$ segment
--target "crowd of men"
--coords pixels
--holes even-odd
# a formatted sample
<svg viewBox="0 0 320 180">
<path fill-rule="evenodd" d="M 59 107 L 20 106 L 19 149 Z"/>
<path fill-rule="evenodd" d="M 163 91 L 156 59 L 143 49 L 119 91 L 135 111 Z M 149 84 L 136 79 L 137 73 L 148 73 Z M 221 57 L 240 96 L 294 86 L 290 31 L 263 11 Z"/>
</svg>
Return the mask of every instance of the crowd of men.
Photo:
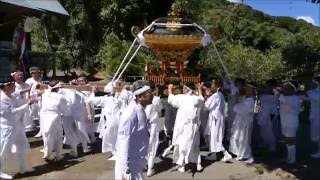
<svg viewBox="0 0 320 180">
<path fill-rule="evenodd" d="M 60 81 L 50 81 L 46 89 L 40 88 L 41 82 L 40 68 L 32 67 L 30 71 L 31 77 L 24 82 L 23 73 L 18 71 L 11 74 L 13 79 L 9 79 L 0 83 L 1 103 L 0 109 L 1 117 L 0 126 L 1 139 L 0 150 L 1 162 L 0 177 L 6 179 L 13 179 L 2 170 L 9 153 L 15 153 L 19 163 L 19 168 L 21 175 L 29 170 L 25 161 L 26 150 L 30 149 L 25 130 L 35 127 L 35 118 L 40 121 L 40 130 L 37 136 L 43 138 L 43 158 L 59 160 L 63 158 L 62 154 L 63 144 L 69 145 L 71 149 L 70 155 L 78 157 L 78 144 L 82 146 L 83 152 L 90 152 L 89 144 L 96 143 L 96 132 L 102 140 L 102 153 L 111 153 L 109 160 L 115 160 L 115 179 L 143 179 L 143 169 L 147 167 L 147 176 L 151 176 L 157 171 L 154 167 L 154 162 L 157 155 L 160 132 L 163 128 L 167 139 L 172 139 L 169 145 L 160 156 L 165 157 L 173 149 L 173 158 L 179 172 L 185 172 L 186 164 L 195 163 L 198 171 L 202 170 L 200 151 L 200 139 L 205 139 L 204 145 L 209 147 L 209 152 L 206 160 L 217 161 L 217 153 L 224 154 L 220 161 L 227 162 L 234 159 L 248 163 L 254 163 L 251 146 L 251 141 L 254 119 L 259 124 L 262 144 L 272 152 L 276 150 L 277 142 L 286 143 L 287 151 L 286 163 L 293 164 L 296 160 L 296 136 L 299 125 L 299 115 L 302 101 L 310 101 L 310 136 L 312 141 L 318 145 L 318 151 L 310 156 L 314 158 L 320 158 L 320 81 L 318 77 L 306 84 L 304 93 L 299 92 L 296 82 L 290 81 L 280 84 L 273 80 L 267 81 L 265 85 L 256 87 L 239 78 L 232 82 L 224 82 L 218 79 L 199 84 L 189 83 L 182 85 L 182 92 L 177 94 L 175 85 L 169 84 L 166 89 L 166 95 L 159 95 L 159 90 L 154 83 L 141 80 L 136 81 L 131 85 L 124 85 L 119 92 L 115 91 L 118 82 L 110 82 L 104 88 L 105 95 L 96 97 L 97 87 L 93 85 L 91 91 L 82 91 L 63 87 Z M 94 125 L 95 107 L 102 107 L 100 120 L 96 131 Z M 87 81 L 85 76 L 80 76 L 72 84 L 86 85 Z M 164 111 L 164 124 L 160 119 Z"/>
</svg>

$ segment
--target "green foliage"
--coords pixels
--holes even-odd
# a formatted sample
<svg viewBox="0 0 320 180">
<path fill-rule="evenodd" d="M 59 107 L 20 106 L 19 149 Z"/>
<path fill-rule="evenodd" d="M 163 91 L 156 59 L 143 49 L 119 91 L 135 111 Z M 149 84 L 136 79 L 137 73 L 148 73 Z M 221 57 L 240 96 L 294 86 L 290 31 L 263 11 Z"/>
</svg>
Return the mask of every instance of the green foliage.
<svg viewBox="0 0 320 180">
<path fill-rule="evenodd" d="M 33 42 L 32 45 L 31 49 L 34 51 L 39 52 L 48 52 L 48 45 L 45 36 L 44 31 L 41 31 L 42 27 L 40 20 L 36 18 L 33 18 L 33 31 L 31 33 L 31 41 Z"/>
<path fill-rule="evenodd" d="M 73 59 L 71 54 L 70 53 L 68 44 L 66 43 L 64 39 L 62 39 L 60 44 L 56 52 L 57 67 L 64 72 L 65 75 L 69 75 L 70 74 L 70 70 L 72 66 L 73 62 Z"/>
<path fill-rule="evenodd" d="M 115 74 L 116 70 L 117 70 L 130 47 L 131 43 L 126 41 L 121 41 L 118 37 L 118 36 L 113 33 L 106 34 L 104 38 L 104 44 L 103 44 L 99 53 L 96 57 L 103 63 L 106 74 L 113 75 Z M 144 50 L 142 49 L 134 58 L 124 73 L 124 76 L 140 75 L 144 75 L 143 72 L 146 63 L 150 62 L 154 62 L 154 57 L 152 53 L 148 52 L 148 50 Z M 128 57 L 126 62 L 128 61 L 131 56 L 133 54 L 136 47 L 131 51 L 131 53 Z"/>
<path fill-rule="evenodd" d="M 301 79 L 310 77 L 320 72 L 319 67 L 320 60 L 319 56 L 320 48 L 320 32 L 319 28 L 311 25 L 303 21 L 287 17 L 273 17 L 254 10 L 246 5 L 232 4 L 219 2 L 213 3 L 209 0 L 202 0 L 203 5 L 199 12 L 197 20 L 205 27 L 212 36 L 218 47 L 221 56 L 224 62 L 233 76 L 241 76 L 252 81 L 256 81 L 261 82 L 270 78 L 280 78 L 284 79 L 295 78 Z M 210 64 L 206 68 L 207 72 L 212 72 L 210 76 L 225 76 L 225 72 L 222 69 L 215 52 L 211 49 L 205 50 L 199 58 L 202 61 Z"/>
</svg>

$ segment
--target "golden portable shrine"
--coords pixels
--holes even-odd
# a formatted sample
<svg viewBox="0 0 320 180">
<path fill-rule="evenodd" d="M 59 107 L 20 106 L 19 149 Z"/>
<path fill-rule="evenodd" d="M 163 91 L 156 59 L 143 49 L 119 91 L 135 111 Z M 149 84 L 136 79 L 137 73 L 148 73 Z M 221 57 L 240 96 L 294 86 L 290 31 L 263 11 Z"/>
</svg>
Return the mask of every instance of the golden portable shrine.
<svg viewBox="0 0 320 180">
<path fill-rule="evenodd" d="M 186 68 L 189 62 L 188 58 L 192 53 L 194 49 L 208 45 L 211 40 L 209 35 L 198 25 L 188 19 L 176 18 L 159 18 L 152 23 L 149 27 L 138 34 L 138 38 L 139 42 L 149 48 L 153 49 L 156 55 L 156 65 L 147 64 L 145 70 L 145 79 L 162 85 L 171 83 L 176 84 L 189 82 L 200 83 L 200 72 L 195 72 L 191 73 L 186 71 Z M 194 64 L 198 66 L 198 61 Z M 196 69 L 197 67 L 192 67 Z"/>
</svg>

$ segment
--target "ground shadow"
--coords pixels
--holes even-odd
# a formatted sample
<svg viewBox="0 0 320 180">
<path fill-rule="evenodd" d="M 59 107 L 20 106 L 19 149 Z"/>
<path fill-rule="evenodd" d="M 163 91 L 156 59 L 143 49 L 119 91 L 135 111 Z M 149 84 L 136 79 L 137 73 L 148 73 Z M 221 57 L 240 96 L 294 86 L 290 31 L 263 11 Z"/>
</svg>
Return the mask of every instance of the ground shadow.
<svg viewBox="0 0 320 180">
<path fill-rule="evenodd" d="M 155 172 L 154 175 L 159 174 L 161 173 L 169 170 L 173 167 L 174 167 L 174 166 L 173 162 L 171 158 L 163 157 L 165 158 L 161 158 L 161 161 L 157 163 L 155 163 L 154 168 Z"/>
<path fill-rule="evenodd" d="M 66 169 L 77 164 L 84 162 L 85 161 L 74 160 L 70 160 L 66 158 L 62 160 L 57 162 L 49 161 L 48 163 L 41 165 L 33 167 L 35 169 L 31 172 L 29 172 L 22 175 L 18 174 L 14 177 L 15 179 L 28 178 L 26 177 L 41 176 L 42 174 L 46 174 L 55 171 L 61 171 Z"/>
</svg>

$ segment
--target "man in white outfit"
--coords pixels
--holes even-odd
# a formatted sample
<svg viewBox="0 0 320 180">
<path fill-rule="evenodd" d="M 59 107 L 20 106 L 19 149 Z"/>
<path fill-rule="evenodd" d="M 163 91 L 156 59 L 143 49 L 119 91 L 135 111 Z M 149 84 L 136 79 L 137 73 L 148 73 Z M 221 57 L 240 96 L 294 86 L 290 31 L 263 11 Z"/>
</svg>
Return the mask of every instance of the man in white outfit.
<svg viewBox="0 0 320 180">
<path fill-rule="evenodd" d="M 144 81 L 139 80 L 133 83 L 133 95 L 135 96 L 135 100 L 124 110 L 120 118 L 116 148 L 115 178 L 117 180 L 123 179 L 130 180 L 128 179 L 142 180 L 143 178 L 142 171 L 146 164 L 146 158 L 148 151 L 149 139 L 148 124 L 145 112 L 145 107 L 152 103 L 153 95 L 150 86 L 146 85 Z"/>
<path fill-rule="evenodd" d="M 37 85 L 41 84 L 41 72 L 39 68 L 37 67 L 31 67 L 29 70 L 31 77 L 27 79 L 25 83 L 27 83 L 31 88 L 29 96 L 33 99 L 37 99 L 38 101 L 38 103 L 33 103 L 30 109 L 30 116 L 32 121 L 41 119 L 40 118 L 39 116 L 41 105 L 41 95 L 37 89 Z M 41 121 L 39 121 L 40 125 L 40 130 L 36 136 L 34 137 L 41 137 Z"/>
<path fill-rule="evenodd" d="M 310 101 L 310 113 L 309 117 L 310 123 L 310 137 L 312 141 L 316 144 L 318 148 L 316 153 L 310 155 L 313 158 L 319 159 L 320 157 L 320 82 L 315 79 L 310 83 L 306 96 L 306 100 Z"/>
<path fill-rule="evenodd" d="M 240 78 L 237 78 L 233 81 L 235 82 L 230 82 L 230 84 L 226 83 L 224 83 L 223 89 L 226 90 L 230 91 L 229 92 L 227 100 L 227 109 L 226 128 L 226 135 L 227 139 L 230 139 L 231 135 L 231 131 L 235 117 L 235 113 L 233 109 L 233 108 L 236 103 L 237 98 L 237 94 L 238 94 L 240 89 L 242 89 L 245 85 L 246 83 L 244 79 Z"/>
<path fill-rule="evenodd" d="M 62 117 L 63 121 L 64 137 L 65 135 L 64 142 L 64 143 L 71 146 L 71 155 L 75 157 L 79 156 L 78 155 L 77 147 L 80 142 L 83 148 L 83 152 L 85 153 L 89 152 L 89 150 L 87 144 L 89 141 L 89 137 L 82 133 L 80 130 L 77 119 L 79 115 L 83 117 L 86 117 L 85 109 L 84 104 L 81 100 L 81 97 L 77 94 L 75 90 L 62 88 L 59 91 L 60 95 L 61 93 L 67 101 L 68 108 L 70 108 L 69 114 L 66 114 Z"/>
<path fill-rule="evenodd" d="M 254 98 L 255 94 L 253 88 L 247 85 L 242 89 L 240 91 L 240 97 L 238 101 L 234 107 L 235 115 L 234 123 L 231 130 L 230 145 L 229 149 L 231 153 L 235 154 L 237 156 L 236 160 L 245 160 L 246 163 L 250 164 L 254 162 L 254 159 L 252 155 L 251 144 L 251 140 L 253 123 L 253 119 L 255 103 Z"/>
<path fill-rule="evenodd" d="M 82 114 L 78 114 L 77 121 L 79 121 L 79 126 L 82 133 L 87 133 L 89 137 L 90 143 L 94 143 L 96 141 L 94 123 L 94 118 L 95 114 L 94 105 L 87 102 L 87 100 L 89 97 L 91 93 L 90 91 L 76 91 L 77 94 L 81 96 L 81 100 L 83 103 L 84 104 L 80 104 L 85 107 L 85 113 L 87 113 L 83 116 Z M 87 79 L 85 75 L 80 75 L 78 79 L 77 80 L 77 85 L 88 85 L 88 83 Z M 79 106 L 78 108 L 82 108 L 81 109 L 83 108 Z M 81 121 L 79 120 L 82 119 Z M 84 129 L 83 127 L 84 124 Z"/>
<path fill-rule="evenodd" d="M 262 143 L 270 150 L 268 151 L 274 152 L 276 149 L 276 137 L 273 130 L 273 124 L 272 120 L 275 120 L 279 113 L 278 112 L 278 105 L 279 107 L 278 99 L 278 95 L 274 93 L 273 86 L 271 83 L 267 82 L 265 88 L 264 86 L 264 90 L 259 93 L 259 99 L 261 108 L 259 113 L 257 117 L 258 121 L 257 120 L 259 127 L 260 125 L 260 134 L 263 142 Z"/>
<path fill-rule="evenodd" d="M 25 134 L 25 130 L 23 124 L 20 117 L 28 108 L 33 102 L 29 100 L 24 104 L 18 106 L 18 103 L 15 96 L 13 94 L 15 90 L 15 85 L 13 81 L 9 79 L 0 83 L 0 136 L 1 134 L 0 143 L 0 178 L 7 179 L 11 179 L 13 177 L 3 172 L 5 165 L 5 161 L 9 154 L 14 148 L 19 164 L 19 170 L 20 174 L 24 174 L 26 170 L 25 159 L 25 153 L 30 147 L 27 139 Z"/>
<path fill-rule="evenodd" d="M 102 112 L 101 114 L 102 118 L 100 119 L 99 126 L 99 130 L 100 134 L 99 137 L 102 138 L 102 153 L 104 153 L 111 152 L 111 156 L 108 160 L 115 160 L 116 150 L 116 143 L 118 131 L 119 121 L 121 102 L 118 98 L 114 96 L 113 90 L 114 86 L 113 87 L 112 83 L 108 83 L 108 85 L 106 86 L 104 91 L 108 94 L 104 96 L 96 97 L 95 96 L 96 87 L 93 87 L 92 92 L 87 101 L 89 103 L 95 105 L 93 106 L 98 106 L 102 107 Z"/>
<path fill-rule="evenodd" d="M 63 134 L 63 129 L 62 125 L 63 121 L 62 116 L 70 114 L 70 108 L 68 105 L 67 101 L 63 96 L 63 95 L 58 93 L 62 83 L 58 83 L 58 81 L 53 81 L 49 83 L 49 89 L 45 91 L 45 92 L 42 96 L 42 102 L 43 102 L 40 113 L 40 119 L 43 123 L 41 131 L 44 143 L 44 154 L 43 158 L 47 160 L 54 150 L 56 160 L 58 161 L 62 159 Z"/>
<path fill-rule="evenodd" d="M 283 85 L 282 92 L 279 98 L 280 104 L 280 110 L 281 130 L 284 141 L 285 141 L 287 149 L 287 160 L 286 160 L 288 164 L 294 164 L 296 161 L 296 135 L 299 125 L 300 102 L 300 98 L 296 93 L 297 90 L 295 85 L 291 82 L 289 81 Z"/>
<path fill-rule="evenodd" d="M 224 154 L 224 157 L 222 159 L 223 162 L 225 162 L 231 159 L 232 159 L 232 157 L 226 150 L 223 145 L 224 134 L 225 126 L 225 118 L 224 114 L 225 104 L 224 95 L 221 93 L 222 83 L 220 80 L 213 80 L 212 83 L 211 90 L 213 94 L 207 99 L 204 105 L 204 109 L 209 111 L 209 116 L 206 127 L 205 132 L 209 137 L 209 146 L 211 154 L 208 158 L 210 160 L 216 160 L 216 153 L 221 152 L 221 150 Z"/>
<path fill-rule="evenodd" d="M 27 101 L 31 87 L 31 86 L 24 82 L 24 77 L 23 72 L 19 71 L 18 71 L 11 73 L 11 75 L 15 82 L 15 94 L 16 94 L 19 105 L 19 106 L 25 104 Z M 24 111 L 23 115 L 22 113 L 21 115 L 22 121 L 24 125 L 27 130 L 31 130 L 33 129 L 35 125 L 33 119 L 31 119 L 29 111 Z"/>
<path fill-rule="evenodd" d="M 174 157 L 178 155 L 178 159 L 176 163 L 178 166 L 178 172 L 185 172 L 185 165 L 189 163 L 197 163 L 197 170 L 200 171 L 202 170 L 201 162 L 200 149 L 200 134 L 199 130 L 200 126 L 200 114 L 201 108 L 204 102 L 204 99 L 202 95 L 202 87 L 203 86 L 199 85 L 197 91 L 198 95 L 193 94 L 195 87 L 193 83 L 188 83 L 183 86 L 183 94 L 175 95 L 173 93 L 173 86 L 171 83 L 168 87 L 168 91 L 169 95 L 168 99 L 168 103 L 177 108 L 177 114 L 174 128 L 172 145 L 174 146 Z"/>
<path fill-rule="evenodd" d="M 150 125 L 149 128 L 150 138 L 149 142 L 148 159 L 148 165 L 147 176 L 149 177 L 153 175 L 154 173 L 153 166 L 154 168 L 154 162 L 156 155 L 159 143 L 160 122 L 160 114 L 162 109 L 162 105 L 160 99 L 160 97 L 156 96 L 156 90 L 154 82 L 150 82 L 150 86 L 153 91 L 154 96 L 153 99 L 152 104 L 148 105 L 145 110 L 146 112 L 147 119 Z"/>
</svg>

